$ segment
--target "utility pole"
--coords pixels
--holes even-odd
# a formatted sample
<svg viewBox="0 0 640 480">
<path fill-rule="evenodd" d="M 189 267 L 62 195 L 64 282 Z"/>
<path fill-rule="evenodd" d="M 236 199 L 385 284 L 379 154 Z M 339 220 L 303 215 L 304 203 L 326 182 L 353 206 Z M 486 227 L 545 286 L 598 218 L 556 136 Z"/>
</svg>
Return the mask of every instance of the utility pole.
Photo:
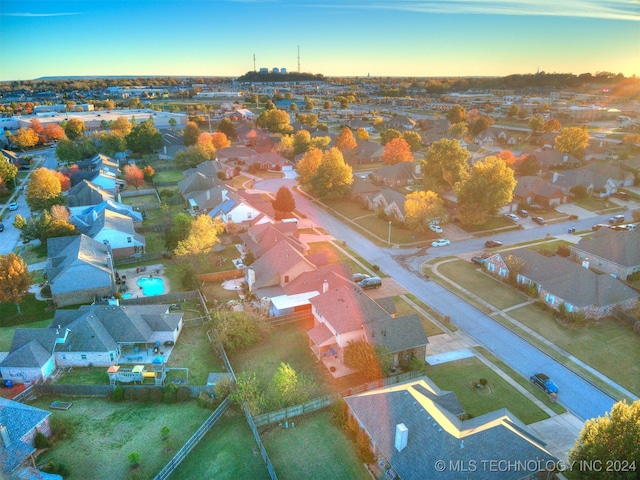
<svg viewBox="0 0 640 480">
<path fill-rule="evenodd" d="M 300 72 L 300 48 L 298 44 L 298 49 L 297 64 L 297 68 L 299 74 Z"/>
</svg>

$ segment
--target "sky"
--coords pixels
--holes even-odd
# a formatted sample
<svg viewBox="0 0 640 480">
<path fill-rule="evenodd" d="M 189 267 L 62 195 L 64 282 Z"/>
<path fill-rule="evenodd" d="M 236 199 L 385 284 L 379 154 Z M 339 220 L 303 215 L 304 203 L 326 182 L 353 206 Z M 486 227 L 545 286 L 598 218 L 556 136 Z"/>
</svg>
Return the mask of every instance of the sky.
<svg viewBox="0 0 640 480">
<path fill-rule="evenodd" d="M 402 77 L 497 76 L 543 72 L 572 74 L 608 72 L 640 76 L 640 0 L 212 0 L 0 0 L 0 81 L 33 79 L 49 76 L 214 76 L 237 77 L 258 68 L 285 68 L 290 72 L 299 71 L 333 77 Z"/>
</svg>

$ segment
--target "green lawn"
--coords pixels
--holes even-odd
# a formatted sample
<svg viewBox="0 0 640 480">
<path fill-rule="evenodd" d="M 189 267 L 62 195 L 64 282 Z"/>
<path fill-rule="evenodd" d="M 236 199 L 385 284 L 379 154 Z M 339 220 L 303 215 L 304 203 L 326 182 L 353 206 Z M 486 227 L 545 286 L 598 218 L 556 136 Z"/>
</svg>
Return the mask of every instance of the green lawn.
<svg viewBox="0 0 640 480">
<path fill-rule="evenodd" d="M 612 318 L 589 322 L 586 327 L 578 328 L 566 327 L 557 322 L 550 313 L 535 305 L 530 305 L 510 312 L 512 317 L 550 340 L 555 344 L 612 379 L 637 395 L 640 395 L 640 361 L 640 336 L 634 334 L 629 327 Z"/>
<path fill-rule="evenodd" d="M 508 286 L 502 284 L 488 275 L 480 271 L 477 266 L 469 262 L 461 260 L 456 260 L 438 265 L 439 272 L 499 309 L 504 309 L 527 301 L 528 297 L 516 290 Z"/>
<path fill-rule="evenodd" d="M 169 171 L 164 171 L 156 172 L 153 178 L 154 182 L 177 182 L 183 180 L 183 171 L 179 170 L 171 170 Z M 158 188 L 164 188 L 163 186 Z"/>
<path fill-rule="evenodd" d="M 417 313 L 415 309 L 410 305 L 401 297 L 398 296 L 393 298 L 396 309 L 396 313 L 397 317 Z M 418 313 L 423 327 L 427 336 L 437 335 L 444 333 L 438 326 L 422 315 Z"/>
<path fill-rule="evenodd" d="M 580 207 L 592 211 L 597 211 L 605 209 L 609 209 L 612 207 L 616 207 L 616 205 L 604 199 L 589 196 L 589 197 L 578 199 L 575 200 L 575 204 Z"/>
<path fill-rule="evenodd" d="M 101 398 L 79 398 L 41 397 L 32 405 L 39 408 L 52 411 L 52 422 L 61 421 L 72 426 L 75 431 L 71 438 L 57 441 L 52 449 L 44 451 L 37 459 L 38 464 L 50 461 L 64 465 L 69 469 L 70 473 L 64 480 L 96 478 L 98 472 L 100 478 L 106 480 L 123 480 L 129 470 L 128 454 L 134 451 L 141 453 L 141 469 L 151 477 L 157 473 L 211 413 L 210 410 L 199 408 L 194 401 L 181 404 L 142 404 L 134 402 L 111 403 Z M 74 403 L 68 411 L 52 410 L 48 407 L 53 400 L 68 401 Z M 160 433 L 162 426 L 168 426 L 170 430 L 169 452 L 165 452 L 165 446 Z"/>
<path fill-rule="evenodd" d="M 26 294 L 20 305 L 21 314 L 18 314 L 17 306 L 13 303 L 5 302 L 0 302 L 0 327 L 17 326 L 17 325 L 26 326 L 31 323 L 53 318 L 53 313 L 46 310 L 47 306 L 47 302 L 37 300 L 33 294 Z"/>
<path fill-rule="evenodd" d="M 481 225 L 465 225 L 464 228 L 467 231 L 471 233 L 489 231 L 498 229 L 505 230 L 510 230 L 517 229 L 517 225 L 511 220 L 503 216 L 495 216 L 490 218 L 487 222 Z"/>
<path fill-rule="evenodd" d="M 357 202 L 350 200 L 337 200 L 333 201 L 325 201 L 325 204 L 330 208 L 336 211 L 345 217 L 352 220 L 358 217 L 373 215 L 376 215 L 376 213 L 372 211 L 366 209 L 361 205 Z"/>
<path fill-rule="evenodd" d="M 351 442 L 344 431 L 332 423 L 330 410 L 325 410 L 292 419 L 296 427 L 287 429 L 274 425 L 261 434 L 262 439 L 279 479 L 305 480 L 338 479 L 370 479 L 368 472 L 359 459 Z"/>
<path fill-rule="evenodd" d="M 122 197 L 122 202 L 133 207 L 150 204 L 160 204 L 156 195 L 148 194 L 143 195 L 127 197 Z"/>
<path fill-rule="evenodd" d="M 253 479 L 257 480 L 269 478 L 268 472 L 261 456 L 254 438 L 243 414 L 231 408 L 225 414 L 202 439 L 175 471 L 170 478 L 175 480 L 190 479 L 211 479 L 222 480 Z"/>
<path fill-rule="evenodd" d="M 16 254 L 19 254 L 28 265 L 45 261 L 47 260 L 47 250 L 46 246 L 42 245 L 32 245 L 30 244 L 25 247 L 24 251 L 20 254 L 19 251 L 22 247 L 16 247 L 17 251 Z"/>
<path fill-rule="evenodd" d="M 185 367 L 189 368 L 189 385 L 205 385 L 209 373 L 220 372 L 226 371 L 223 363 L 217 352 L 212 348 L 208 340 L 206 333 L 207 325 L 203 326 L 184 327 L 169 358 L 167 365 L 168 368 L 177 367 Z"/>
<path fill-rule="evenodd" d="M 420 233 L 392 224 L 391 227 L 391 244 L 429 243 L 440 236 L 429 230 Z M 388 245 L 389 235 L 389 227 L 388 220 L 379 219 L 375 214 L 370 216 L 357 219 L 355 222 L 365 230 L 382 240 L 383 245 Z"/>
<path fill-rule="evenodd" d="M 524 423 L 529 424 L 548 418 L 548 415 L 527 398 L 523 396 L 490 368 L 476 358 L 468 358 L 438 365 L 426 367 L 426 374 L 440 389 L 454 391 L 466 412 L 474 418 L 501 408 L 506 408 Z M 486 396 L 481 395 L 471 386 L 471 382 L 476 382 L 481 378 L 487 379 L 491 394 Z"/>
</svg>

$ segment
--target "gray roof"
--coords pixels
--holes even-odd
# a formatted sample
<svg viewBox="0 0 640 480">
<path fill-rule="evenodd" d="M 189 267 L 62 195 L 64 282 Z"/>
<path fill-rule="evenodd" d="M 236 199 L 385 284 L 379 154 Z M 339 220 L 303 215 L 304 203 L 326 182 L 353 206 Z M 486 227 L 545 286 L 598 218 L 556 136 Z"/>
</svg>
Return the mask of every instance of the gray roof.
<svg viewBox="0 0 640 480">
<path fill-rule="evenodd" d="M 634 231 L 618 231 L 606 228 L 602 228 L 593 234 L 591 238 L 582 238 L 577 245 L 572 246 L 574 250 L 581 251 L 587 254 L 596 256 L 625 267 L 632 267 L 640 265 L 640 232 Z"/>
<path fill-rule="evenodd" d="M 108 199 L 96 205 L 85 206 L 85 208 L 80 208 L 76 207 L 72 213 L 72 215 L 80 216 L 93 214 L 93 212 L 99 213 L 104 210 L 109 210 L 130 217 L 135 222 L 142 222 L 143 218 L 141 213 L 134 210 L 131 206 L 117 202 L 112 199 Z"/>
<path fill-rule="evenodd" d="M 67 203 L 68 207 L 72 207 L 96 205 L 106 200 L 113 200 L 114 196 L 111 193 L 104 190 L 87 180 L 83 180 L 69 189 L 67 193 Z"/>
<path fill-rule="evenodd" d="M 392 165 L 385 165 L 374 172 L 374 176 L 386 178 L 391 180 L 408 179 L 417 179 L 422 177 L 416 173 L 416 165 L 412 162 L 400 162 Z"/>
<path fill-rule="evenodd" d="M 444 479 L 459 480 L 461 473 L 452 469 L 436 470 L 437 460 L 445 460 L 447 467 L 450 462 L 463 462 L 467 466 L 474 460 L 478 468 L 474 471 L 465 472 L 465 478 L 478 479 L 519 479 L 536 471 L 527 472 L 510 469 L 497 469 L 493 471 L 483 468 L 482 460 L 495 459 L 526 462 L 530 460 L 553 461 L 554 457 L 544 449 L 544 444 L 532 435 L 524 425 L 506 409 L 500 410 L 465 421 L 460 420 L 436 398 L 443 394 L 424 378 L 344 398 L 352 412 L 402 480 Z M 400 452 L 394 446 L 396 427 L 403 423 L 408 430 L 408 445 Z"/>
<path fill-rule="evenodd" d="M 428 344 L 428 339 L 417 314 L 413 314 L 395 318 L 385 318 L 364 323 L 365 334 L 368 341 L 377 345 L 383 345 L 392 353 L 400 352 Z"/>
<path fill-rule="evenodd" d="M 5 426 L 11 442 L 9 447 L 4 446 L 0 448 L 0 469 L 3 473 L 8 474 L 14 470 L 35 451 L 34 447 L 28 443 L 22 441 L 22 438 L 34 429 L 50 415 L 50 412 L 17 402 L 0 397 L 0 425 Z"/>
<path fill-rule="evenodd" d="M 146 244 L 145 240 L 143 236 L 135 232 L 132 217 L 108 209 L 103 209 L 99 211 L 94 210 L 85 215 L 78 215 L 70 217 L 70 222 L 82 233 L 92 238 L 94 238 L 105 229 L 121 233 L 126 236 L 134 237 L 136 241 L 134 245 L 138 246 Z"/>
</svg>

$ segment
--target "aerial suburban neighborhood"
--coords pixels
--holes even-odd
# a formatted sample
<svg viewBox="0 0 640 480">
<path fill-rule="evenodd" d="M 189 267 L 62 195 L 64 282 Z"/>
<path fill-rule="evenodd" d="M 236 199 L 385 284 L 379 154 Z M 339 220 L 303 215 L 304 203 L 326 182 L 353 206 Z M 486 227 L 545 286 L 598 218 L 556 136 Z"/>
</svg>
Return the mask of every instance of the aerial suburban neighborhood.
<svg viewBox="0 0 640 480">
<path fill-rule="evenodd" d="M 327 75 L 303 72 L 299 46 L 296 68 L 252 66 L 242 75 L 63 75 L 21 80 L 0 76 L 0 479 L 404 479 L 637 479 L 640 471 L 640 83 L 635 73 L 548 73 L 437 75 Z M 1 13 L 2 30 L 38 15 L 64 23 L 87 13 Z"/>
</svg>

